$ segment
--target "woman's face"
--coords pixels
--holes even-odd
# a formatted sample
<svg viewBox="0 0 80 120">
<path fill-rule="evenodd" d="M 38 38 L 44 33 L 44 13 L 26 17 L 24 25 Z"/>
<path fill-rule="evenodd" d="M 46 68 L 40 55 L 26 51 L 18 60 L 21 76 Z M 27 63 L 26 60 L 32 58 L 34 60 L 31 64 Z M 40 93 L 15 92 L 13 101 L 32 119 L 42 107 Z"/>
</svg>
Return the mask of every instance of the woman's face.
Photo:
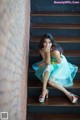
<svg viewBox="0 0 80 120">
<path fill-rule="evenodd" d="M 44 41 L 43 46 L 46 47 L 51 47 L 52 45 L 52 43 L 50 39 L 48 38 L 47 37 Z"/>
</svg>

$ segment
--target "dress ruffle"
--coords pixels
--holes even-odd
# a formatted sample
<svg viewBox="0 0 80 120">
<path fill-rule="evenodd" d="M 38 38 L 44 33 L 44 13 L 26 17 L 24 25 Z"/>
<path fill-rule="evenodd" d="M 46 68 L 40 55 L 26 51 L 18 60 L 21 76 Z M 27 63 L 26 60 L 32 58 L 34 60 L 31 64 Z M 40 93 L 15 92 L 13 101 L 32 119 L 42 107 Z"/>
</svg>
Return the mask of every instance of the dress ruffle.
<svg viewBox="0 0 80 120">
<path fill-rule="evenodd" d="M 43 61 L 40 61 L 32 65 L 32 67 L 35 71 L 35 75 L 38 77 L 41 82 L 43 82 L 44 73 L 47 71 L 49 72 L 49 79 L 47 80 L 49 80 L 56 83 L 61 85 L 65 87 L 72 86 L 73 84 L 73 80 L 78 70 L 78 67 L 77 66 L 72 64 L 68 62 L 64 55 L 61 55 L 61 62 L 58 64 L 56 64 L 44 65 L 40 67 L 39 68 L 38 64 Z M 57 59 L 55 57 L 51 58 L 51 59 L 55 61 Z"/>
</svg>

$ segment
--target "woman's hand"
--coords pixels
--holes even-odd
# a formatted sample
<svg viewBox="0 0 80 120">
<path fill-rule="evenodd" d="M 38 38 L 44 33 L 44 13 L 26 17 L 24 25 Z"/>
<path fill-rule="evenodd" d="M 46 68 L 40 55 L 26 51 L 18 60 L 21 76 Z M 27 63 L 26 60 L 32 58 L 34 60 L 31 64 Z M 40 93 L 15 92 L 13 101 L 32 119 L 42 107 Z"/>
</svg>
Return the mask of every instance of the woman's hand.
<svg viewBox="0 0 80 120">
<path fill-rule="evenodd" d="M 43 49 L 43 51 L 46 53 L 50 52 L 51 48 L 51 47 L 48 43 L 47 46 L 46 45 Z"/>
<path fill-rule="evenodd" d="M 50 44 L 46 44 L 48 45 L 44 46 L 43 50 L 45 54 L 46 58 L 45 59 L 45 64 L 50 64 L 51 63 L 51 59 L 50 54 L 51 48 Z"/>
</svg>

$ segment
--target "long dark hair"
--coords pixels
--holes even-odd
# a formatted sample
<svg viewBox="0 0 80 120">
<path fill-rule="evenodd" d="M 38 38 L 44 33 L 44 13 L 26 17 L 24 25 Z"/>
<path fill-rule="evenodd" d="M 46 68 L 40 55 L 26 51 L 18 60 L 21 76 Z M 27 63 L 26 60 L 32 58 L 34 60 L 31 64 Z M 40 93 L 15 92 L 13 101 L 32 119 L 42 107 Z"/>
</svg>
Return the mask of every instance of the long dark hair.
<svg viewBox="0 0 80 120">
<path fill-rule="evenodd" d="M 44 47 L 43 44 L 46 38 L 50 39 L 52 44 L 51 50 L 57 50 L 61 53 L 63 53 L 63 50 L 61 46 L 57 43 L 56 43 L 55 39 L 51 34 L 47 33 L 48 34 L 44 34 L 41 38 L 39 45 L 39 49 L 42 49 Z"/>
</svg>

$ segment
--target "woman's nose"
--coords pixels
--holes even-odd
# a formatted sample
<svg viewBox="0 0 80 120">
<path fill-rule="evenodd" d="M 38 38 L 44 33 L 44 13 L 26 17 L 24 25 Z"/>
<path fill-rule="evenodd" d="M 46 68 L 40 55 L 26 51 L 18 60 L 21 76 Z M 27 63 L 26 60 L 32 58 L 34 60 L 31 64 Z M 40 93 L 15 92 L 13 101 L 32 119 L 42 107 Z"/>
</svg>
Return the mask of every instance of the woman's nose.
<svg viewBox="0 0 80 120">
<path fill-rule="evenodd" d="M 47 43 L 47 46 L 49 46 L 49 43 Z"/>
</svg>

